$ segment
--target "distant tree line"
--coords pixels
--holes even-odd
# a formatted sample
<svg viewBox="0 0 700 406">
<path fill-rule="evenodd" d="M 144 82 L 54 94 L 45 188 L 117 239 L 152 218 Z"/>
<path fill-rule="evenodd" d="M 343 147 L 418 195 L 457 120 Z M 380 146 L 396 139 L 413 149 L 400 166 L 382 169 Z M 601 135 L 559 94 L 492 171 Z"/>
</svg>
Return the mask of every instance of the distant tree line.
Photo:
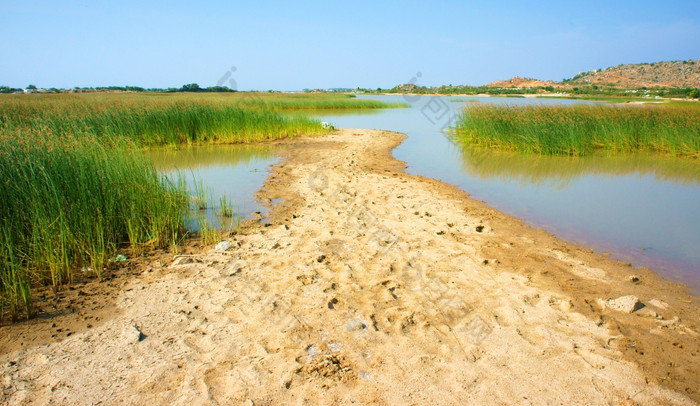
<svg viewBox="0 0 700 406">
<path fill-rule="evenodd" d="M 207 92 L 212 93 L 235 92 L 237 91 L 226 86 L 221 86 L 201 87 L 196 83 L 186 84 L 179 88 L 146 88 L 135 86 L 117 86 L 95 87 L 75 87 L 71 89 L 61 89 L 55 88 L 43 89 L 39 89 L 34 85 L 28 85 L 25 89 L 19 88 L 14 88 L 7 86 L 0 86 L 0 93 L 4 94 L 15 93 L 22 93 L 26 91 L 45 93 L 80 92 L 163 92 L 167 93 L 184 92 Z"/>
<path fill-rule="evenodd" d="M 231 89 L 226 86 L 214 86 L 205 88 L 201 88 L 197 83 L 193 83 L 184 85 L 176 91 L 183 92 L 218 92 L 216 93 L 225 92 L 236 92 L 236 90 Z"/>
<path fill-rule="evenodd" d="M 432 87 L 419 86 L 411 84 L 403 84 L 388 89 L 376 88 L 378 89 L 356 88 L 355 91 L 364 93 L 399 94 L 427 94 L 450 95 L 475 95 L 479 94 L 498 95 L 511 95 L 542 94 L 558 92 L 571 95 L 594 96 L 639 97 L 655 97 L 700 98 L 700 88 L 686 87 L 657 87 L 623 88 L 596 85 L 570 86 L 506 87 L 494 87 L 461 85 L 457 86 L 447 85 Z"/>
<path fill-rule="evenodd" d="M 451 95 L 475 95 L 479 94 L 498 95 L 509 95 L 542 94 L 558 92 L 570 95 L 591 96 L 641 97 L 658 97 L 692 98 L 696 99 L 700 98 L 700 88 L 686 87 L 661 87 L 619 88 L 594 84 L 575 86 L 501 87 L 474 86 L 462 85 L 446 85 L 434 87 L 428 87 L 411 84 L 405 84 L 386 89 L 379 88 L 373 89 L 356 87 L 355 92 L 382 94 L 428 94 Z M 225 86 L 214 86 L 203 88 L 196 83 L 190 83 L 177 88 L 146 88 L 134 86 L 82 87 L 75 87 L 71 89 L 59 89 L 55 88 L 39 89 L 33 85 L 26 86 L 27 91 L 42 93 L 82 92 L 156 92 L 165 93 L 188 92 L 216 93 L 233 92 L 238 91 Z M 0 86 L 0 93 L 24 93 L 25 89 Z M 337 92 L 341 89 L 315 90 L 305 89 L 306 92 Z M 351 89 L 342 89 L 344 91 L 351 91 Z"/>
</svg>

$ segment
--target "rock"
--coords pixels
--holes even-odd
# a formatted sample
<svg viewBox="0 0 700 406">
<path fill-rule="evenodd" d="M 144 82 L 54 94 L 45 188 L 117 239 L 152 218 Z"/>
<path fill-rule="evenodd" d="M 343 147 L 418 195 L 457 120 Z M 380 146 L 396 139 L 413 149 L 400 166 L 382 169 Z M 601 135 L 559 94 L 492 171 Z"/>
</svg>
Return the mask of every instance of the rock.
<svg viewBox="0 0 700 406">
<path fill-rule="evenodd" d="M 668 309 L 669 305 L 667 303 L 657 299 L 651 299 L 650 301 L 649 299 L 649 304 L 653 305 L 653 306 L 663 310 Z"/>
<path fill-rule="evenodd" d="M 231 243 L 228 241 L 221 241 L 215 246 L 215 250 L 218 251 L 222 251 L 222 252 L 227 250 L 231 247 Z"/>
<path fill-rule="evenodd" d="M 127 342 L 135 343 L 143 341 L 146 337 L 138 327 L 134 324 L 130 324 L 123 330 L 123 337 Z"/>
<path fill-rule="evenodd" d="M 373 381 L 373 377 L 368 373 L 363 371 L 361 372 L 360 373 L 360 377 L 369 381 Z"/>
<path fill-rule="evenodd" d="M 305 350 L 306 350 L 307 354 L 307 359 L 312 359 L 318 352 L 315 346 L 313 345 L 308 345 Z"/>
<path fill-rule="evenodd" d="M 234 261 L 236 262 L 231 262 L 226 265 L 220 272 L 221 275 L 226 277 L 230 277 L 240 273 L 245 266 L 247 264 L 243 261 Z"/>
<path fill-rule="evenodd" d="M 640 311 L 639 312 L 638 314 L 645 315 L 652 318 L 659 318 L 660 316 L 659 314 L 650 308 L 646 307 Z"/>
<path fill-rule="evenodd" d="M 358 331 L 366 328 L 366 325 L 362 320 L 356 319 L 348 321 L 345 325 L 345 327 L 347 331 Z"/>
<path fill-rule="evenodd" d="M 109 262 L 122 262 L 127 260 L 127 257 L 121 254 L 120 254 L 115 257 L 110 259 L 109 258 Z"/>
<path fill-rule="evenodd" d="M 573 302 L 570 300 L 562 300 L 559 305 L 560 310 L 566 312 L 567 312 L 571 311 L 574 306 Z"/>
<path fill-rule="evenodd" d="M 197 263 L 201 263 L 201 261 L 197 259 L 190 256 L 180 256 L 175 259 L 171 266 L 179 266 Z"/>
<path fill-rule="evenodd" d="M 626 313 L 632 313 L 646 306 L 638 300 L 640 299 L 633 295 L 627 295 L 614 299 L 610 299 L 606 301 L 599 300 L 599 302 L 603 308 L 609 308 L 609 309 Z"/>
<path fill-rule="evenodd" d="M 629 281 L 633 283 L 638 284 L 641 282 L 641 277 L 637 275 L 630 275 L 628 278 Z"/>
</svg>

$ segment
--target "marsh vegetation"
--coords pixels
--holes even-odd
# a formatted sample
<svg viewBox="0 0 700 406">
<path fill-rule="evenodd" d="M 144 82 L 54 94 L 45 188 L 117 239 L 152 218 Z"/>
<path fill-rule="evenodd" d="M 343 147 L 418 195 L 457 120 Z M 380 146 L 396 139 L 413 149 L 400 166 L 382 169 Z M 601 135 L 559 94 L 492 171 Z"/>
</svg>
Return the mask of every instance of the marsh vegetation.
<svg viewBox="0 0 700 406">
<path fill-rule="evenodd" d="M 344 95 L 230 93 L 220 94 L 133 94 L 90 94 L 20 95 L 1 95 L 0 100 L 0 217 L 2 223 L 0 243 L 0 315 L 10 314 L 13 318 L 32 315 L 31 286 L 43 285 L 57 286 L 72 281 L 78 272 L 101 278 L 105 267 L 121 248 L 129 246 L 134 254 L 153 248 L 175 248 L 186 235 L 186 224 L 192 204 L 199 209 L 212 205 L 203 184 L 190 196 L 183 182 L 159 173 L 142 151 L 143 147 L 180 146 L 198 144 L 251 143 L 327 132 L 320 121 L 286 113 L 301 109 L 378 108 L 388 106 L 382 102 L 361 100 Z M 217 232 L 207 219 L 198 220 L 201 237 L 206 243 L 215 242 Z M 234 218 L 230 201 L 222 200 L 219 204 L 222 218 Z"/>
<path fill-rule="evenodd" d="M 646 152 L 679 157 L 700 158 L 700 109 L 681 106 L 615 106 L 594 104 L 582 105 L 473 105 L 466 109 L 453 130 L 455 139 L 462 143 L 486 147 L 498 150 L 553 155 L 585 156 L 595 153 L 612 154 Z"/>
</svg>

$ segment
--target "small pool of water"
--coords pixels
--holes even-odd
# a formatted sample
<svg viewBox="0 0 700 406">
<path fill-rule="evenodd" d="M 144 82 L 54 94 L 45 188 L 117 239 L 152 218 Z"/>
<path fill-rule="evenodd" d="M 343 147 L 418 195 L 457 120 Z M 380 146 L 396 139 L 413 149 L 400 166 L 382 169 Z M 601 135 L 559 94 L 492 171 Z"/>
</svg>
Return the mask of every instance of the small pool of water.
<svg viewBox="0 0 700 406">
<path fill-rule="evenodd" d="M 194 214 L 191 222 L 187 227 L 193 230 L 197 229 L 202 217 L 211 225 L 220 229 L 235 226 L 238 217 L 226 218 L 220 215 L 222 197 L 232 204 L 236 216 L 243 218 L 252 218 L 253 213 L 265 210 L 255 198 L 255 193 L 261 188 L 267 177 L 269 166 L 276 163 L 279 159 L 274 152 L 276 147 L 253 145 L 206 145 L 187 147 L 176 149 L 152 149 L 145 153 L 152 160 L 156 168 L 175 180 L 179 175 L 183 179 L 191 195 L 196 196 L 197 183 L 201 183 L 207 192 L 208 205 L 206 210 L 199 211 L 192 204 Z"/>
<path fill-rule="evenodd" d="M 528 104 L 571 104 L 583 101 L 549 99 L 428 96 L 364 96 L 381 100 L 406 102 L 411 108 L 382 110 L 374 114 L 336 115 L 328 113 L 314 115 L 338 127 L 383 129 L 405 133 L 409 137 L 394 150 L 394 157 L 408 163 L 408 172 L 438 179 L 457 186 L 479 199 L 500 210 L 553 233 L 562 238 L 604 252 L 610 252 L 613 257 L 653 269 L 665 277 L 689 285 L 696 293 L 700 292 L 700 164 L 694 161 L 649 156 L 599 157 L 568 158 L 499 153 L 462 147 L 453 143 L 444 130 L 452 125 L 464 107 L 471 103 Z"/>
</svg>

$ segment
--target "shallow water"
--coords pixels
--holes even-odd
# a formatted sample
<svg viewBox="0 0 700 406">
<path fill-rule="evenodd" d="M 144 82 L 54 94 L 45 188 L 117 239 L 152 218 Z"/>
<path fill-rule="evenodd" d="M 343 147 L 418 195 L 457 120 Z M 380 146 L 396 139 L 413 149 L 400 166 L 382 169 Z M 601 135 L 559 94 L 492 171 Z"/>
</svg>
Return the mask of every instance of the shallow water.
<svg viewBox="0 0 700 406">
<path fill-rule="evenodd" d="M 145 153 L 154 163 L 155 167 L 173 179 L 181 175 L 191 195 L 195 195 L 195 182 L 201 181 L 208 191 L 209 208 L 201 212 L 194 210 L 195 215 L 188 227 L 195 230 L 198 226 L 197 215 L 206 218 L 209 224 L 218 228 L 235 226 L 236 219 L 225 219 L 218 215 L 220 211 L 220 198 L 223 196 L 233 204 L 235 213 L 242 218 L 251 218 L 254 212 L 264 212 L 264 208 L 255 198 L 255 192 L 261 188 L 268 174 L 268 167 L 280 160 L 274 153 L 275 148 L 267 146 L 245 145 L 208 145 L 171 149 L 152 149 Z"/>
<path fill-rule="evenodd" d="M 408 163 L 408 172 L 438 179 L 457 186 L 494 207 L 567 240 L 587 246 L 638 266 L 648 266 L 667 278 L 689 285 L 696 293 L 700 292 L 700 162 L 640 155 L 619 157 L 596 156 L 579 158 L 534 156 L 502 153 L 466 148 L 454 144 L 444 130 L 450 126 L 459 113 L 470 102 L 520 104 L 532 103 L 555 104 L 582 103 L 573 100 L 514 98 L 412 96 L 366 96 L 383 100 L 409 103 L 411 108 L 382 110 L 375 114 L 335 115 L 329 112 L 314 115 L 339 127 L 384 129 L 405 133 L 408 137 L 394 152 L 394 157 Z M 457 99 L 465 102 L 449 102 Z"/>
</svg>

